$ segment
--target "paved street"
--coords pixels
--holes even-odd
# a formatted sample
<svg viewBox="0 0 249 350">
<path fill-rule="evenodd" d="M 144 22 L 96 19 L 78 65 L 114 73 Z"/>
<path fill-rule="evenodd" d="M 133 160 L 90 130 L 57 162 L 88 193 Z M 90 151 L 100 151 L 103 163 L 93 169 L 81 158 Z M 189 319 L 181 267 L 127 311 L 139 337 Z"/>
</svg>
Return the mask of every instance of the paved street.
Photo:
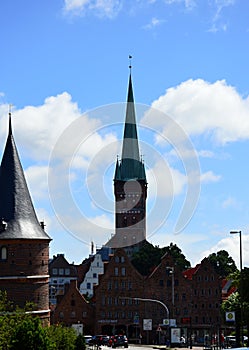
<svg viewBox="0 0 249 350">
<path fill-rule="evenodd" d="M 171 348 L 166 348 L 166 346 L 160 345 L 143 345 L 133 344 L 129 344 L 129 348 L 132 350 L 146 350 L 150 349 L 150 350 L 154 349 L 159 350 L 164 350 L 169 349 Z M 101 346 L 101 350 L 108 350 L 112 349 L 112 348 L 105 346 Z M 190 348 L 182 348 L 173 347 L 170 349 L 182 350 L 186 350 Z M 192 350 L 203 350 L 203 347 L 192 347 Z M 88 348 L 90 349 L 88 350 L 94 350 L 97 348 L 92 346 Z M 122 347 L 120 347 L 116 349 L 125 349 Z"/>
</svg>

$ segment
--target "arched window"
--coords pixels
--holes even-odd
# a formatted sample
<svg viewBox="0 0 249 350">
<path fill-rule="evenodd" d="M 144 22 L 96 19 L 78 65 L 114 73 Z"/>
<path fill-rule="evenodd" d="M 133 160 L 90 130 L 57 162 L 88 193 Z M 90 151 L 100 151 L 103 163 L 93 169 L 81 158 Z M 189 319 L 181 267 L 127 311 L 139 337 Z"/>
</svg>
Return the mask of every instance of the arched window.
<svg viewBox="0 0 249 350">
<path fill-rule="evenodd" d="M 1 248 L 1 255 L 0 256 L 1 260 L 7 260 L 7 249 L 5 246 Z"/>
</svg>

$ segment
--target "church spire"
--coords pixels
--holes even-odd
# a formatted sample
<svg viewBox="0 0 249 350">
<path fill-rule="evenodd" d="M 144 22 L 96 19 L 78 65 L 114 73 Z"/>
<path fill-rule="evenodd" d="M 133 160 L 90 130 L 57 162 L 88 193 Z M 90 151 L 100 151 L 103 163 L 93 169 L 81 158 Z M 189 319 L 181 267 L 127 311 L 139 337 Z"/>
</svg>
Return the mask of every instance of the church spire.
<svg viewBox="0 0 249 350">
<path fill-rule="evenodd" d="M 114 178 L 115 212 L 115 233 L 106 244 L 111 248 L 126 247 L 128 256 L 137 250 L 143 243 L 146 239 L 146 210 L 147 188 L 147 184 L 144 164 L 140 156 L 139 151 L 134 98 L 133 93 L 131 71 L 129 77 L 127 100 L 125 122 L 123 138 L 122 153 L 121 160 L 117 159 Z"/>
<path fill-rule="evenodd" d="M 124 181 L 136 179 L 144 179 L 145 181 L 145 176 L 144 165 L 141 161 L 139 151 L 136 120 L 135 108 L 133 90 L 131 72 L 129 78 L 127 98 L 126 114 L 124 130 L 123 138 L 122 153 L 121 160 L 119 164 L 117 161 L 114 180 L 124 180 Z M 141 178 L 141 174 L 144 176 Z M 117 179 L 117 175 L 119 176 Z"/>
<path fill-rule="evenodd" d="M 0 168 L 0 219 L 6 223 L 5 229 L 0 232 L 0 239 L 51 239 L 49 237 L 41 227 L 36 216 L 21 164 L 18 153 L 12 133 L 11 112 L 9 112 L 9 131 L 4 151 Z"/>
<path fill-rule="evenodd" d="M 138 161 L 140 160 L 139 151 L 138 141 L 137 136 L 137 132 L 136 119 L 134 102 L 132 82 L 131 73 L 129 78 L 128 93 L 127 100 L 126 117 L 124 130 L 123 143 L 122 156 L 122 160 L 127 159 Z"/>
</svg>

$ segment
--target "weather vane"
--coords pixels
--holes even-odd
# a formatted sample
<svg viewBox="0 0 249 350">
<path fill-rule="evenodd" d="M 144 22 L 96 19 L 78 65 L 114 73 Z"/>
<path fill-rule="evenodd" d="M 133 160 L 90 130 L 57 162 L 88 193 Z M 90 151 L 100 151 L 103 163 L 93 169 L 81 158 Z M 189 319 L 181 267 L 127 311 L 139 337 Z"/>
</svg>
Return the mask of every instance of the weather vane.
<svg viewBox="0 0 249 350">
<path fill-rule="evenodd" d="M 132 57 L 133 56 L 129 55 L 129 63 L 130 61 L 129 68 L 131 72 L 132 64 L 131 63 Z"/>
<path fill-rule="evenodd" d="M 9 115 L 11 115 L 12 104 L 9 104 Z"/>
</svg>

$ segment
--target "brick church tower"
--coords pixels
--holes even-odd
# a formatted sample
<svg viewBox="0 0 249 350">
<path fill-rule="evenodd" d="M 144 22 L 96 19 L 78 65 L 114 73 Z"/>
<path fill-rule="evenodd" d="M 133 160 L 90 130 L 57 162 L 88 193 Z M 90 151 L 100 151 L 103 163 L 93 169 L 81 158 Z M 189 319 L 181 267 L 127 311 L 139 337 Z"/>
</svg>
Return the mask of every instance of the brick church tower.
<svg viewBox="0 0 249 350">
<path fill-rule="evenodd" d="M 34 313 L 44 320 L 45 323 L 49 321 L 50 312 L 49 307 L 49 279 L 48 270 L 50 237 L 45 232 L 43 223 L 39 224 L 31 199 L 20 160 L 12 133 L 11 120 L 11 114 L 9 114 L 9 131 L 2 159 L 0 170 L 0 290 L 7 292 L 7 298 L 16 305 L 23 307 L 27 301 L 34 303 L 35 307 Z"/>
<path fill-rule="evenodd" d="M 140 157 L 138 141 L 136 120 L 132 82 L 131 73 L 129 78 L 127 104 L 126 109 L 126 116 L 124 130 L 121 161 L 117 159 L 114 177 L 115 212 L 115 234 L 109 241 L 107 245 L 113 248 L 125 247 L 128 254 L 129 255 L 146 240 L 146 210 L 147 184 L 144 164 Z"/>
</svg>

